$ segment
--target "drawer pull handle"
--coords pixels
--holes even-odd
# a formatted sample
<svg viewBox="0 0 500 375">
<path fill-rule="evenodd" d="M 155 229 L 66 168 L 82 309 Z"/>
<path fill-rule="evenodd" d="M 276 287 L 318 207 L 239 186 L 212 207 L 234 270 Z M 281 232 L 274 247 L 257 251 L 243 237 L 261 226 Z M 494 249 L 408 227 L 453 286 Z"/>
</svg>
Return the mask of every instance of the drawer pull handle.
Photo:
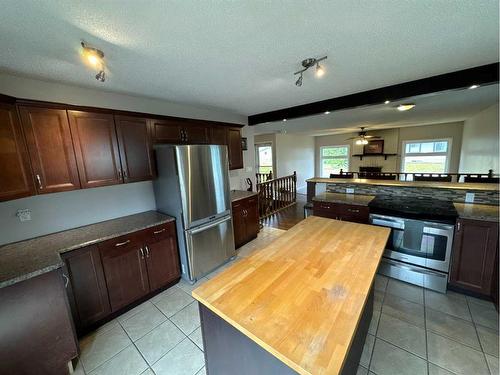
<svg viewBox="0 0 500 375">
<path fill-rule="evenodd" d="M 358 209 L 348 209 L 349 212 L 358 213 L 361 211 Z"/>
<path fill-rule="evenodd" d="M 142 247 L 139 249 L 139 250 L 141 254 L 141 259 L 144 259 L 144 251 Z"/>
<path fill-rule="evenodd" d="M 125 245 L 131 242 L 129 241 L 131 240 L 127 240 L 125 241 L 120 243 L 116 243 L 115 246 L 116 247 L 124 246 Z"/>
<path fill-rule="evenodd" d="M 66 274 L 62 273 L 62 275 L 64 279 L 64 284 L 65 288 L 67 288 L 69 284 L 69 278 Z"/>
<path fill-rule="evenodd" d="M 146 257 L 149 258 L 150 256 L 150 251 L 148 246 L 146 244 L 145 248 L 146 252 Z"/>
<path fill-rule="evenodd" d="M 163 232 L 167 229 L 164 228 L 153 232 L 154 234 L 158 234 Z"/>
</svg>

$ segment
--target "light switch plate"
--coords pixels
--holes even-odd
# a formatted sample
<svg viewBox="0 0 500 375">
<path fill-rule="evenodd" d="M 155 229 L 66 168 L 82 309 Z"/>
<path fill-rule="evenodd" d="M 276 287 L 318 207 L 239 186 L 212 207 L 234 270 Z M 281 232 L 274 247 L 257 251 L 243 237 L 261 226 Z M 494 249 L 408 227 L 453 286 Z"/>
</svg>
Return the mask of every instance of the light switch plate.
<svg viewBox="0 0 500 375">
<path fill-rule="evenodd" d="M 18 211 L 17 209 L 16 215 L 19 219 L 22 222 L 31 220 L 31 210 L 27 209 L 19 209 Z"/>
<path fill-rule="evenodd" d="M 473 193 L 471 193 L 467 192 L 465 198 L 465 202 L 468 203 L 473 203 L 474 201 L 475 194 Z"/>
<path fill-rule="evenodd" d="M 354 194 L 354 188 L 346 188 L 346 194 Z"/>
</svg>

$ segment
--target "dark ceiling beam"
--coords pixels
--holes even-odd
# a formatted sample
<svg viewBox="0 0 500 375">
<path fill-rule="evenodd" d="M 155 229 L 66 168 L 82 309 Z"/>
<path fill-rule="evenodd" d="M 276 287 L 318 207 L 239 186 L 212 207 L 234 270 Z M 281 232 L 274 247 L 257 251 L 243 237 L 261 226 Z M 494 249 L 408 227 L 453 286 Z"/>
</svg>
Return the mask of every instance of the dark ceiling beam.
<svg viewBox="0 0 500 375">
<path fill-rule="evenodd" d="M 252 115 L 248 117 L 248 125 L 254 125 L 263 123 L 303 117 L 319 114 L 328 111 L 333 111 L 369 105 L 380 104 L 387 100 L 394 101 L 421 95 L 450 90 L 463 89 L 469 87 L 474 84 L 483 85 L 498 83 L 499 79 L 499 62 L 444 74 L 384 87 L 348 95 L 278 110 Z"/>
</svg>

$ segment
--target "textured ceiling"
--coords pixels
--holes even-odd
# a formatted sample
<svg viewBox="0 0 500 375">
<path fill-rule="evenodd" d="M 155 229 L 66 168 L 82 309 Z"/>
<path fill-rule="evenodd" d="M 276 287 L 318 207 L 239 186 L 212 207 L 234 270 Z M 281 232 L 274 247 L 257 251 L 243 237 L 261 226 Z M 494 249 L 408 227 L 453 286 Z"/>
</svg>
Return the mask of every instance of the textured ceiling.
<svg viewBox="0 0 500 375">
<path fill-rule="evenodd" d="M 257 125 L 254 129 L 254 134 L 261 134 L 277 132 L 297 133 L 316 136 L 331 134 L 348 133 L 354 131 L 358 131 L 361 126 L 371 129 L 378 129 L 425 125 L 431 124 L 463 121 L 475 115 L 481 111 L 499 102 L 499 85 L 495 84 L 471 90 L 467 89 L 441 92 L 435 94 L 418 96 L 387 104 L 376 105 L 336 111 L 329 113 L 294 119 Z M 399 104 L 407 102 L 416 103 L 414 109 L 404 112 L 397 111 L 395 107 Z"/>
<path fill-rule="evenodd" d="M 222 108 L 248 115 L 315 101 L 498 61 L 498 0 L 414 0 L 256 1 L 132 0 L 112 1 L 0 0 L 0 70 L 17 74 L 115 91 L 165 99 L 169 101 Z M 109 70 L 108 80 L 103 84 L 96 81 L 92 73 L 79 61 L 78 48 L 81 38 L 105 52 Z M 322 80 L 313 78 L 312 72 L 307 72 L 302 88 L 295 87 L 293 72 L 298 70 L 300 59 L 325 55 L 329 56 L 324 65 L 327 72 Z"/>
</svg>

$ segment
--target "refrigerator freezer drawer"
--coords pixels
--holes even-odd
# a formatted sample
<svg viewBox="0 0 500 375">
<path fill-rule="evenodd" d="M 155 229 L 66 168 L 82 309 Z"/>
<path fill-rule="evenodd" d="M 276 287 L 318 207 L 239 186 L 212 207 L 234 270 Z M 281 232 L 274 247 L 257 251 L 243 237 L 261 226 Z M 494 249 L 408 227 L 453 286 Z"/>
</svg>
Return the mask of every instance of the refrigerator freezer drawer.
<svg viewBox="0 0 500 375">
<path fill-rule="evenodd" d="M 193 282 L 222 264 L 236 254 L 235 250 L 232 221 L 231 215 L 208 224 L 189 230 L 185 231 L 189 268 L 189 277 Z"/>
</svg>

